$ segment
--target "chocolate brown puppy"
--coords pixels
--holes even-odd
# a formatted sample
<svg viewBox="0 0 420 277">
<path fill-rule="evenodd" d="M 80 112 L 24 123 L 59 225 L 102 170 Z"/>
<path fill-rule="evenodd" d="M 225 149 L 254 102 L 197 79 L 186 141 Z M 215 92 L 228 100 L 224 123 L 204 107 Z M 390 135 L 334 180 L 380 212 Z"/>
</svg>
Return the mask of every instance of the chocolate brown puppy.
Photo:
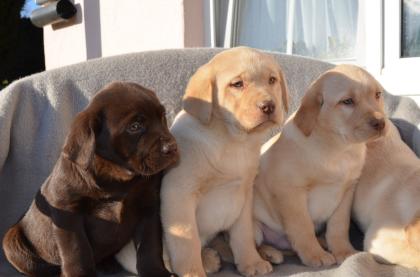
<svg viewBox="0 0 420 277">
<path fill-rule="evenodd" d="M 175 140 L 168 130 L 165 114 L 165 110 L 153 92 L 133 83 L 115 82 L 102 89 L 92 100 L 86 109 L 78 114 L 73 122 L 61 154 L 52 172 L 41 187 L 29 209 L 20 221 L 10 228 L 3 239 L 3 246 L 7 259 L 18 271 L 29 276 L 51 276 L 59 274 L 66 277 L 87 276 L 95 276 L 97 264 L 116 253 L 133 237 L 137 243 L 137 267 L 142 276 L 169 276 L 170 272 L 165 269 L 162 259 L 162 234 L 159 209 L 160 205 L 159 195 L 162 170 L 175 163 L 179 159 Z"/>
</svg>

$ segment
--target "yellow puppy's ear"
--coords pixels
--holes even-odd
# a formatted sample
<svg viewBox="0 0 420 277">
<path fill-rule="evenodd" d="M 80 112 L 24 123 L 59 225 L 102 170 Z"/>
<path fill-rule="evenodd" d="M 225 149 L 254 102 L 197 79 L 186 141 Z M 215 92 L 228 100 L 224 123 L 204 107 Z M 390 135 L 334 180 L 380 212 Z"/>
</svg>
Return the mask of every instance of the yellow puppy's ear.
<svg viewBox="0 0 420 277">
<path fill-rule="evenodd" d="M 289 110 L 289 92 L 286 79 L 282 70 L 279 67 L 279 72 L 281 79 L 280 86 L 281 84 L 282 94 L 282 99 L 283 107 L 286 113 L 287 114 Z"/>
<path fill-rule="evenodd" d="M 212 114 L 213 90 L 214 90 L 213 77 L 209 64 L 205 64 L 198 69 L 195 74 L 191 77 L 187 86 L 185 94 L 183 98 L 183 107 L 185 111 L 200 120 L 203 124 L 207 124 L 210 122 Z"/>
<path fill-rule="evenodd" d="M 309 136 L 312 132 L 316 124 L 321 108 L 323 101 L 322 97 L 321 88 L 319 84 L 319 79 L 312 83 L 308 90 L 305 94 L 303 98 L 300 106 L 293 120 L 297 127 L 302 131 L 305 136 Z"/>
</svg>

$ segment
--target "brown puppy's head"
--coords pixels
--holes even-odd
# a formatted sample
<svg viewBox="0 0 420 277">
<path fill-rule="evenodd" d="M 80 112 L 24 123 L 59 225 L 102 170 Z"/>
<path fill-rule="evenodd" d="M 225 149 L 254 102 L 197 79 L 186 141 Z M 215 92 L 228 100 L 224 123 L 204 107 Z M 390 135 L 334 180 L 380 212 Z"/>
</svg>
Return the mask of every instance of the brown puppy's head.
<svg viewBox="0 0 420 277">
<path fill-rule="evenodd" d="M 387 129 L 384 112 L 383 88 L 368 72 L 356 66 L 350 65 L 339 65 L 323 74 L 315 81 L 311 85 L 302 100 L 301 105 L 294 118 L 294 122 L 306 136 L 309 136 L 315 127 L 316 127 L 341 137 L 346 141 L 352 143 L 358 143 L 377 138 L 385 133 Z"/>
<path fill-rule="evenodd" d="M 284 114 L 288 108 L 288 91 L 285 78 L 280 67 L 273 57 L 253 49 L 244 47 L 236 47 L 218 54 L 206 64 L 199 68 L 195 74 L 191 77 L 184 96 L 184 109 L 190 114 L 196 117 L 204 124 L 208 124 L 214 116 L 236 128 L 248 132 L 266 128 L 274 124 L 283 124 Z"/>
<path fill-rule="evenodd" d="M 114 82 L 98 92 L 86 109 L 77 115 L 72 125 L 63 150 L 64 156 L 84 168 L 93 170 L 96 174 L 105 174 L 112 178 L 123 180 L 128 180 L 137 175 L 151 175 L 157 173 L 178 160 L 178 154 L 175 139 L 169 132 L 165 115 L 165 110 L 153 92 L 134 83 L 122 82 Z"/>
</svg>

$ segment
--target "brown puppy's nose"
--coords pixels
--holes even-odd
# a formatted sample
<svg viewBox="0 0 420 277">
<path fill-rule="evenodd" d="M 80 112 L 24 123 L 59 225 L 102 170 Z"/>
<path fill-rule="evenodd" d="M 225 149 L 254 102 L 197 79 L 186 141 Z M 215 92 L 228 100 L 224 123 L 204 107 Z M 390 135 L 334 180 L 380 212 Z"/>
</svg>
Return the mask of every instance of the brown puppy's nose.
<svg viewBox="0 0 420 277">
<path fill-rule="evenodd" d="M 171 154 L 177 151 L 177 144 L 174 142 L 170 141 L 166 141 L 162 143 L 161 150 L 162 154 L 167 155 Z"/>
<path fill-rule="evenodd" d="M 383 130 L 385 126 L 385 122 L 384 118 L 377 119 L 375 118 L 369 121 L 370 126 L 374 129 L 378 131 L 379 131 Z"/>
<path fill-rule="evenodd" d="M 270 100 L 269 101 L 265 100 L 267 101 L 260 102 L 258 105 L 258 107 L 264 114 L 268 115 L 272 114 L 275 110 L 275 106 L 274 102 Z"/>
</svg>

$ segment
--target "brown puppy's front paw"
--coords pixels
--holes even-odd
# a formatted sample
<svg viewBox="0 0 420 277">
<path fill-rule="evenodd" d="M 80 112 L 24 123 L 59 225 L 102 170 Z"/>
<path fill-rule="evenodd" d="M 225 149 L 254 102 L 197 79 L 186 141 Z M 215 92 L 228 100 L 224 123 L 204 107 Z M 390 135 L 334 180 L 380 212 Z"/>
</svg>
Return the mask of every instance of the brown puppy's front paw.
<svg viewBox="0 0 420 277">
<path fill-rule="evenodd" d="M 75 274 L 66 272 L 62 272 L 60 275 L 60 277 L 70 277 L 74 276 L 83 277 L 95 277 L 97 276 L 96 273 L 92 272 L 93 273 L 79 274 Z"/>
<path fill-rule="evenodd" d="M 304 264 L 311 267 L 315 267 L 330 266 L 336 263 L 334 256 L 330 253 L 322 249 L 318 251 L 307 252 L 303 254 L 305 255 L 300 256 L 301 259 Z"/>
<path fill-rule="evenodd" d="M 250 263 L 242 265 L 240 263 L 237 267 L 238 271 L 243 275 L 247 277 L 249 277 L 257 275 L 263 275 L 272 272 L 273 269 L 271 263 L 262 259 L 260 259 Z"/>
<path fill-rule="evenodd" d="M 205 270 L 207 274 L 215 273 L 219 271 L 221 267 L 221 259 L 219 253 L 215 250 L 211 248 L 204 248 L 202 251 L 202 257 L 203 265 Z"/>
<path fill-rule="evenodd" d="M 278 264 L 282 263 L 284 259 L 283 256 L 282 252 L 271 246 L 262 244 L 259 248 L 258 246 L 258 251 L 263 259 L 268 261 L 272 263 L 273 264 Z"/>
</svg>

